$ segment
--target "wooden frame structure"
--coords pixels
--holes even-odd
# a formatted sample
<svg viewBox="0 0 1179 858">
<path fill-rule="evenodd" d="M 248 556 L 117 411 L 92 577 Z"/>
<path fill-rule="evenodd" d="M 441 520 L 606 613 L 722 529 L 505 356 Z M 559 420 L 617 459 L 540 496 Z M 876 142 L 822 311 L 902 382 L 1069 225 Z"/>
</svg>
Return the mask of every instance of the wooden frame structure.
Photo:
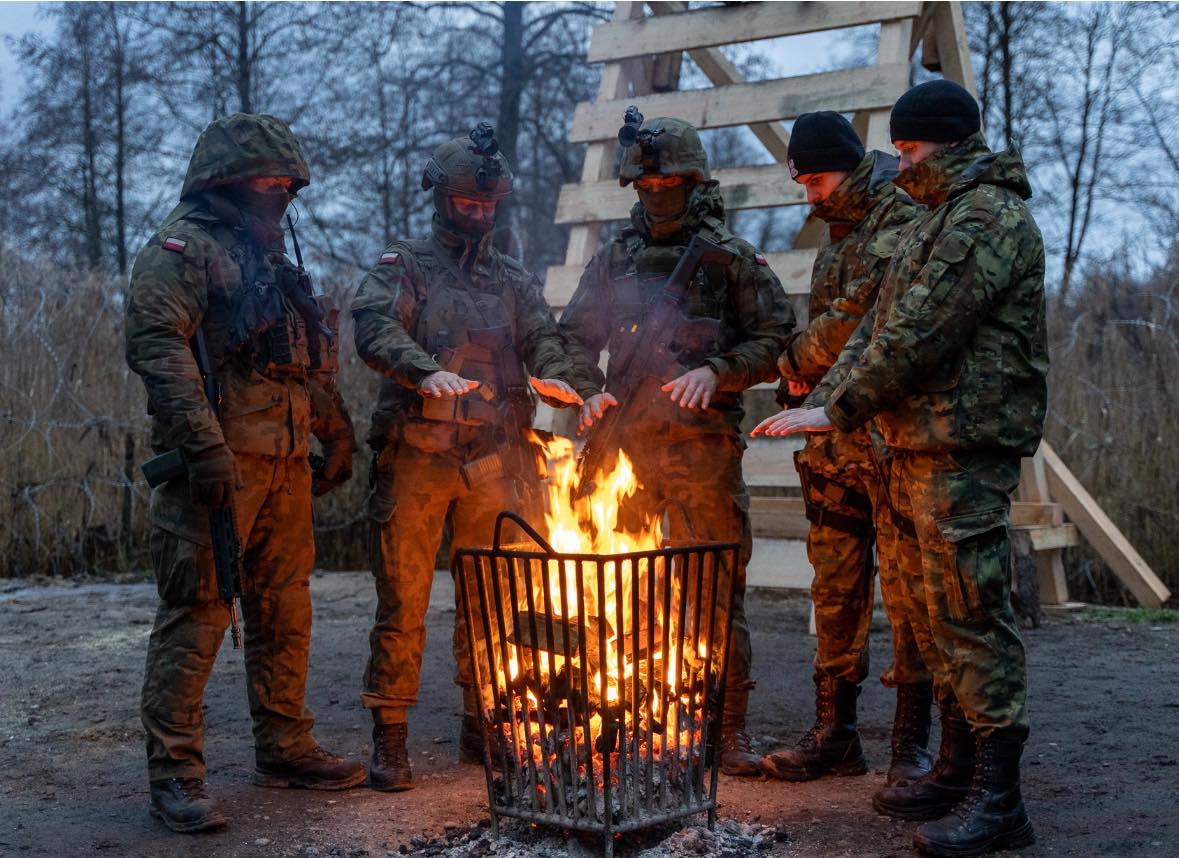
<svg viewBox="0 0 1179 858">
<path fill-rule="evenodd" d="M 889 150 L 888 120 L 892 104 L 909 86 L 912 59 L 920 46 L 922 65 L 976 91 L 959 2 L 777 2 L 729 3 L 692 9 L 682 0 L 615 2 L 613 19 L 594 28 L 586 60 L 604 64 L 597 99 L 577 106 L 569 139 L 587 145 L 580 182 L 562 187 L 555 220 L 571 229 L 564 265 L 549 267 L 546 278 L 547 301 L 558 311 L 568 303 L 583 270 L 598 247 L 603 225 L 627 218 L 634 193 L 617 185 L 617 132 L 625 106 L 637 102 L 645 114 L 681 117 L 703 130 L 746 125 L 775 163 L 715 169 L 729 210 L 805 204 L 805 196 L 784 170 L 790 133 L 782 123 L 808 111 L 823 109 L 848 113 L 868 148 Z M 1036 554 L 1041 600 L 1048 605 L 1068 602 L 1061 551 L 1085 537 L 1143 606 L 1160 606 L 1171 594 L 1046 443 L 1034 458 L 1024 461 L 1022 479 L 1012 517 L 1014 526 L 1029 532 Z M 875 62 L 859 67 L 749 83 L 718 48 L 725 45 L 864 26 L 878 26 Z M 789 455 L 770 466 L 768 457 L 747 455 L 746 473 L 754 493 L 754 535 L 772 539 L 805 537 L 807 525 L 799 498 L 780 496 L 798 485 Z M 808 296 L 812 262 L 826 232 L 821 222 L 810 217 L 788 252 L 766 254 L 769 262 L 791 297 Z M 679 68 L 686 53 L 713 85 L 709 89 L 678 91 Z"/>
</svg>

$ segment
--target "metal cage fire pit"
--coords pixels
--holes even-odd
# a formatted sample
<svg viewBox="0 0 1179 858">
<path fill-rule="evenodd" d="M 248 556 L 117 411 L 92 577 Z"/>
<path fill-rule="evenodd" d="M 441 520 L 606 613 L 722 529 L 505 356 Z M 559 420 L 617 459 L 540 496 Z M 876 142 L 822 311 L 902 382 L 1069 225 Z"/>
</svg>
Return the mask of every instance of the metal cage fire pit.
<svg viewBox="0 0 1179 858">
<path fill-rule="evenodd" d="M 490 811 L 494 832 L 500 815 L 603 836 L 605 856 L 612 856 L 614 835 L 706 812 L 710 828 L 715 824 L 720 728 L 738 546 L 734 543 L 707 543 L 612 555 L 559 553 L 518 516 L 502 512 L 497 520 L 493 548 L 464 548 L 455 553 L 454 574 L 465 618 L 480 699 Z M 502 545 L 502 527 L 510 519 L 530 536 L 536 545 Z"/>
</svg>

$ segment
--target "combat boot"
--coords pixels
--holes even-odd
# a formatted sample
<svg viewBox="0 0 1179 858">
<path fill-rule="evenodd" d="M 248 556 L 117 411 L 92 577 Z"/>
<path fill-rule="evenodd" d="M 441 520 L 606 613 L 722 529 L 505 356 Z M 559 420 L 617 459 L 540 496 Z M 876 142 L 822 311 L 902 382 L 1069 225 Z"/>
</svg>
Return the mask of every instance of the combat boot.
<svg viewBox="0 0 1179 858">
<path fill-rule="evenodd" d="M 927 748 L 930 734 L 932 697 L 932 682 L 899 685 L 896 690 L 896 704 L 891 741 L 892 756 L 886 779 L 886 786 L 904 786 L 912 783 L 930 771 L 934 759 Z"/>
<path fill-rule="evenodd" d="M 722 717 L 720 743 L 720 769 L 728 776 L 751 776 L 759 773 L 759 758 L 752 748 L 751 741 L 746 731 L 745 720 L 749 691 L 753 684 L 749 682 L 735 688 L 727 688 L 724 711 Z"/>
<path fill-rule="evenodd" d="M 767 775 L 789 781 L 808 781 L 828 774 L 851 776 L 867 774 L 867 767 L 856 725 L 856 701 L 860 690 L 858 685 L 828 676 L 816 675 L 816 718 L 813 726 L 794 747 L 769 754 L 761 759 L 761 770 Z"/>
<path fill-rule="evenodd" d="M 956 706 L 953 712 L 943 711 L 941 718 L 942 732 L 938 757 L 930 771 L 907 786 L 885 787 L 873 796 L 873 807 L 881 814 L 909 820 L 926 820 L 937 819 L 949 813 L 968 793 L 973 778 L 975 766 L 975 744 L 970 728 L 960 710 Z"/>
<path fill-rule="evenodd" d="M 1036 840 L 1021 797 L 1020 782 L 1020 761 L 1025 735 L 1024 730 L 1002 730 L 977 739 L 975 772 L 969 793 L 948 815 L 920 826 L 914 835 L 914 844 L 921 853 L 939 858 L 956 858 L 960 856 L 978 856 L 990 851 L 1028 846 Z"/>
<path fill-rule="evenodd" d="M 358 785 L 366 779 L 366 770 L 362 763 L 345 759 L 329 752 L 316 744 L 310 751 L 296 759 L 275 763 L 256 762 L 254 781 L 256 785 L 271 788 L 301 788 L 317 790 L 344 790 Z"/>
<path fill-rule="evenodd" d="M 183 833 L 192 833 L 216 829 L 226 826 L 226 819 L 219 808 L 219 804 L 208 792 L 204 781 L 196 778 L 174 778 L 165 780 L 151 781 L 150 786 L 150 814 L 159 819 L 173 831 Z"/>
<path fill-rule="evenodd" d="M 373 753 L 369 770 L 370 787 L 374 790 L 396 792 L 413 788 L 412 773 L 407 747 L 408 726 L 405 722 L 385 725 L 373 725 Z"/>
</svg>

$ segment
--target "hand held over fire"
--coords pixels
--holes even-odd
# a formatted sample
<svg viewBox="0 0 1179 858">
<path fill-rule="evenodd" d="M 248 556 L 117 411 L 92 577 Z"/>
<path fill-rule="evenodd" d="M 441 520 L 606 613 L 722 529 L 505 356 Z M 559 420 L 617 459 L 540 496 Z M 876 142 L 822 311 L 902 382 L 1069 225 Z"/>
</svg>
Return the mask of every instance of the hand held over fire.
<svg viewBox="0 0 1179 858">
<path fill-rule="evenodd" d="M 661 387 L 662 391 L 669 393 L 672 401 L 687 409 L 707 409 L 717 388 L 718 378 L 712 367 L 705 366 L 687 372 Z"/>
<path fill-rule="evenodd" d="M 809 408 L 787 409 L 765 419 L 752 430 L 751 435 L 786 436 L 803 432 L 824 432 L 831 431 L 833 427 L 823 408 Z"/>
<path fill-rule="evenodd" d="M 530 377 L 530 385 L 540 396 L 558 401 L 568 405 L 584 405 L 583 400 L 569 384 L 561 379 L 551 378 L 541 379 L 534 377 Z"/>
<path fill-rule="evenodd" d="M 479 382 L 464 378 L 454 373 L 446 371 L 438 371 L 428 375 L 419 382 L 418 389 L 422 395 L 431 398 L 454 398 L 473 391 L 479 386 Z"/>
</svg>

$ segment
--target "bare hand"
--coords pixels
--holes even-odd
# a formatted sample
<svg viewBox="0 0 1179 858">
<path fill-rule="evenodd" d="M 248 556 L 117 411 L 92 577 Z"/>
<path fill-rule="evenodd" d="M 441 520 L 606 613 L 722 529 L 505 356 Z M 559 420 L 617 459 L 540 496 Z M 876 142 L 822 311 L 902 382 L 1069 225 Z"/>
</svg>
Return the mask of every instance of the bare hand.
<svg viewBox="0 0 1179 858">
<path fill-rule="evenodd" d="M 822 432 L 831 431 L 833 427 L 823 408 L 810 408 L 808 409 L 787 409 L 765 419 L 752 430 L 751 435 L 784 436 L 805 432 Z"/>
<path fill-rule="evenodd" d="M 446 371 L 438 371 L 431 374 L 422 379 L 418 386 L 418 391 L 424 396 L 432 398 L 454 398 L 465 394 L 479 387 L 479 382 L 463 378 L 457 374 Z"/>
<path fill-rule="evenodd" d="M 687 409 L 707 409 L 716 390 L 718 381 L 716 373 L 711 367 L 705 366 L 687 372 L 661 387 L 662 391 L 669 392 L 672 401 Z"/>
<path fill-rule="evenodd" d="M 578 433 L 580 435 L 593 424 L 596 419 L 600 419 L 608 408 L 619 404 L 616 398 L 611 393 L 600 393 L 592 396 L 581 405 Z"/>
<path fill-rule="evenodd" d="M 540 396 L 559 401 L 568 405 L 583 405 L 583 400 L 570 385 L 562 380 L 553 378 L 545 379 L 539 379 L 535 377 L 530 377 L 530 383 L 532 387 Z"/>
</svg>

